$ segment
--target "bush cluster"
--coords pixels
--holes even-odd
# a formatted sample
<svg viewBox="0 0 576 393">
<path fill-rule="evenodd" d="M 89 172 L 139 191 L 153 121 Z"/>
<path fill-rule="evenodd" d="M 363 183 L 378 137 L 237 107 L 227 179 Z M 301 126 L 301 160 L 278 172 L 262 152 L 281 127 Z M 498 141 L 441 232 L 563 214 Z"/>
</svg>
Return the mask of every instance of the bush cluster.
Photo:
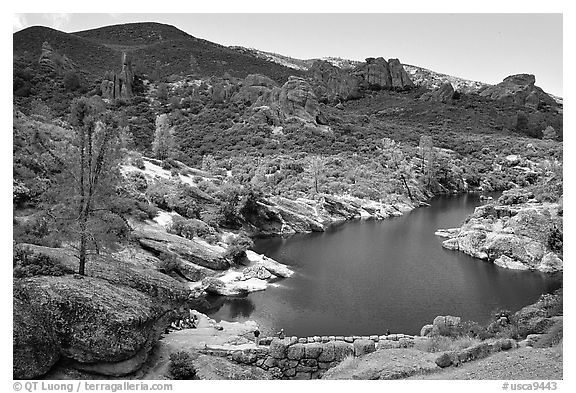
<svg viewBox="0 0 576 393">
<path fill-rule="evenodd" d="M 246 250 L 254 246 L 253 240 L 245 236 L 241 235 L 234 238 L 230 243 L 228 247 L 226 252 L 225 257 L 229 259 L 236 264 L 241 264 L 246 257 Z"/>
<path fill-rule="evenodd" d="M 174 217 L 171 223 L 167 229 L 169 232 L 188 239 L 192 239 L 194 237 L 198 237 L 205 238 L 212 233 L 211 229 L 208 224 L 200 220 L 196 219 L 186 219 L 179 217 Z"/>
<path fill-rule="evenodd" d="M 186 184 L 163 179 L 156 181 L 148 186 L 146 193 L 149 200 L 157 206 L 162 209 L 170 211 L 174 211 L 184 217 L 189 218 L 199 218 L 200 212 L 200 208 L 195 200 L 196 194 L 190 186 Z"/>
<path fill-rule="evenodd" d="M 68 271 L 47 255 L 38 254 L 21 247 L 14 247 L 13 262 L 13 276 L 16 278 L 23 278 L 43 275 L 46 276 L 60 276 L 68 273 Z"/>
<path fill-rule="evenodd" d="M 174 353 L 170 354 L 170 359 L 169 368 L 170 372 L 174 379 L 181 380 L 188 380 L 193 379 L 196 375 L 196 370 L 194 366 L 193 361 L 189 353 L 185 351 L 179 351 Z"/>
</svg>

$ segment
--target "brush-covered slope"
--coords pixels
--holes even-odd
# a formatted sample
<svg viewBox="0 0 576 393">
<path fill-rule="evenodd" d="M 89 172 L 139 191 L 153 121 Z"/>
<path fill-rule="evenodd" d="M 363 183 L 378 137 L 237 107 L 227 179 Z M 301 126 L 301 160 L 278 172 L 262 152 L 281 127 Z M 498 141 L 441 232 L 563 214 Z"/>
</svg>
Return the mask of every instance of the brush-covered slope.
<svg viewBox="0 0 576 393">
<path fill-rule="evenodd" d="M 285 82 L 290 75 L 298 75 L 298 71 L 260 59 L 248 53 L 240 53 L 224 46 L 194 37 L 172 26 L 158 23 L 133 23 L 129 24 L 116 25 L 72 33 L 66 33 L 40 26 L 31 27 L 13 34 L 15 57 L 22 57 L 32 64 L 38 60 L 43 42 L 47 41 L 60 54 L 66 56 L 74 62 L 80 70 L 96 78 L 101 78 L 106 71 L 118 69 L 122 52 L 129 52 L 137 73 L 165 77 L 172 75 L 180 75 L 195 74 L 201 76 L 220 76 L 227 73 L 233 76 L 244 77 L 249 74 L 257 73 L 266 75 L 279 83 Z"/>
</svg>

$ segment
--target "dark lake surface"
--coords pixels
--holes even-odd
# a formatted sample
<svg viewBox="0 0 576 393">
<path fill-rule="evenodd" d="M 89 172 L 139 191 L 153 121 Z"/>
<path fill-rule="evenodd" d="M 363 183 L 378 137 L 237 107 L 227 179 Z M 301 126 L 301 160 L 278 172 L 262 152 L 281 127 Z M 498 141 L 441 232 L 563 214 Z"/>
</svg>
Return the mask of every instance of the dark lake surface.
<svg viewBox="0 0 576 393">
<path fill-rule="evenodd" d="M 424 324 L 430 323 L 436 315 L 449 315 L 462 316 L 463 320 L 488 321 L 491 312 L 498 308 L 506 308 L 515 311 L 537 300 L 542 293 L 550 292 L 559 287 L 561 278 L 534 272 L 508 270 L 458 252 L 441 248 L 442 239 L 433 234 L 437 229 L 459 226 L 480 202 L 477 194 L 456 195 L 433 198 L 430 207 L 419 208 L 401 217 L 381 221 L 369 220 L 356 220 L 333 226 L 323 233 L 300 234 L 285 238 L 280 237 L 257 240 L 254 250 L 292 267 L 296 273 L 292 278 L 278 280 L 273 287 L 238 298 L 212 297 L 210 301 L 214 307 L 208 315 L 217 320 L 242 321 L 248 319 L 258 321 L 265 336 L 283 328 L 288 336 L 339 335 L 361 335 L 384 334 L 388 329 L 392 332 L 416 334 Z"/>
</svg>

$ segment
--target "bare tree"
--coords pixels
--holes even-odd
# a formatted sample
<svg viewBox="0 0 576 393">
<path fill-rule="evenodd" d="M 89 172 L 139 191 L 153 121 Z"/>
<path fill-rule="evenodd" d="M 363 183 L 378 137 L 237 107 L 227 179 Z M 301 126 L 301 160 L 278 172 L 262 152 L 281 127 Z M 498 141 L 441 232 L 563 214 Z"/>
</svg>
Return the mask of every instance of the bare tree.
<svg viewBox="0 0 576 393">
<path fill-rule="evenodd" d="M 319 192 L 319 183 L 324 175 L 326 162 L 324 158 L 320 156 L 313 156 L 310 161 L 308 165 L 307 170 L 308 174 L 312 177 L 315 193 L 318 194 Z"/>
<path fill-rule="evenodd" d="M 432 137 L 424 135 L 421 135 L 419 146 L 420 150 L 422 159 L 422 167 L 421 167 L 427 186 L 429 187 L 435 179 L 435 157 L 436 159 L 433 143 Z"/>
<path fill-rule="evenodd" d="M 382 148 L 387 159 L 387 166 L 394 171 L 394 175 L 400 179 L 406 190 L 411 201 L 415 200 L 412 194 L 407 180 L 410 176 L 411 169 L 409 164 L 406 160 L 404 154 L 397 144 L 392 140 L 385 137 L 382 141 Z"/>
</svg>

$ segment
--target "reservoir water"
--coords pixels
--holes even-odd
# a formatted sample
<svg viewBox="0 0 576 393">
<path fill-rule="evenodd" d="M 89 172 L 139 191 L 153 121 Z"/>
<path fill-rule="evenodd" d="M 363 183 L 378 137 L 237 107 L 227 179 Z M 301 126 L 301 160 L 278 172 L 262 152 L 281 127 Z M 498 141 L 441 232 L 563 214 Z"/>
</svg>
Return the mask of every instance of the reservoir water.
<svg viewBox="0 0 576 393">
<path fill-rule="evenodd" d="M 462 316 L 463 320 L 488 321 L 491 312 L 499 308 L 504 308 L 514 311 L 537 300 L 542 293 L 550 292 L 559 287 L 561 278 L 539 273 L 504 269 L 462 253 L 443 249 L 441 243 L 443 239 L 433 235 L 437 229 L 459 226 L 480 202 L 477 193 L 454 196 L 441 196 L 432 200 L 430 207 L 419 208 L 401 217 L 381 221 L 369 220 L 356 220 L 333 226 L 323 233 L 300 234 L 285 238 L 278 237 L 257 240 L 254 250 L 292 267 L 296 272 L 293 277 L 279 280 L 266 290 L 235 298 L 209 297 L 212 307 L 209 315 L 216 320 L 241 321 L 250 319 L 259 322 L 263 335 L 272 334 L 282 327 L 288 336 L 339 335 L 362 335 L 383 334 L 387 331 L 411 334 L 419 333 L 421 327 L 438 315 Z"/>
</svg>

